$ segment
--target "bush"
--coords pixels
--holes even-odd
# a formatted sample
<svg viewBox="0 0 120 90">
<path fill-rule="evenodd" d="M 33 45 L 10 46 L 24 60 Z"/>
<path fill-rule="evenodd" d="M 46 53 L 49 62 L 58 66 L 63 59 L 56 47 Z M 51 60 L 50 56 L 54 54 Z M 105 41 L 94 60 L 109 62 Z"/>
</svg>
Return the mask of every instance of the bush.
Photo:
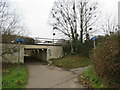
<svg viewBox="0 0 120 90">
<path fill-rule="evenodd" d="M 111 87 L 119 87 L 120 89 L 120 45 L 119 47 L 120 43 L 120 35 L 115 34 L 117 35 L 112 35 L 107 37 L 106 40 L 105 40 L 102 42 L 98 43 L 97 47 L 92 51 L 94 52 L 92 57 L 93 63 L 93 64 L 95 71 L 98 75 L 99 76 L 109 83 Z"/>
<path fill-rule="evenodd" d="M 69 42 L 64 45 L 63 46 L 63 50 L 65 54 L 70 54 L 71 52 L 71 43 Z"/>
<path fill-rule="evenodd" d="M 76 45 L 77 48 L 76 49 L 77 54 L 81 55 L 82 56 L 89 57 L 91 54 L 91 52 L 93 48 L 93 41 L 91 40 L 87 40 L 89 41 L 85 41 L 85 42 L 81 44 L 78 42 Z"/>
<path fill-rule="evenodd" d="M 89 57 L 93 48 L 93 41 L 91 40 L 87 41 L 84 41 L 86 42 L 82 43 L 79 41 L 74 42 L 72 46 L 73 46 L 74 52 L 75 55 L 86 56 L 84 57 Z M 70 42 L 65 45 L 63 47 L 64 52 L 68 54 L 71 54 L 71 43 Z"/>
</svg>

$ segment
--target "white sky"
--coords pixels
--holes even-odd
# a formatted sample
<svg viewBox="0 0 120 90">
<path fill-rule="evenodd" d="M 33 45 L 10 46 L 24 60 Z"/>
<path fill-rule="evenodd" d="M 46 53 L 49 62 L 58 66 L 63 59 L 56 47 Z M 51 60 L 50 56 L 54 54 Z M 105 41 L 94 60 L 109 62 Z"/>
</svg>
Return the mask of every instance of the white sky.
<svg viewBox="0 0 120 90">
<path fill-rule="evenodd" d="M 20 12 L 24 18 L 25 23 L 27 26 L 30 33 L 30 35 L 28 36 L 35 37 L 48 38 L 52 38 L 52 26 L 51 28 L 48 24 L 48 20 L 51 8 L 53 7 L 54 3 L 55 0 L 9 0 L 13 2 L 16 7 L 17 5 L 17 10 L 19 7 Z M 110 13 L 111 13 L 117 17 L 118 7 L 118 1 L 120 0 L 97 0 L 100 2 L 102 9 L 103 10 L 109 14 Z"/>
</svg>

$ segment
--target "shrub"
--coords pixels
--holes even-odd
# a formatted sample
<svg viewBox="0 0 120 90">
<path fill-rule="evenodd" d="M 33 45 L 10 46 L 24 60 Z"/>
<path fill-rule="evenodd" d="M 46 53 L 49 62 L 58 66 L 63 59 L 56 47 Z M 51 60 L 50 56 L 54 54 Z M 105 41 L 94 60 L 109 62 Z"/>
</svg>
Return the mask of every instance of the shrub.
<svg viewBox="0 0 120 90">
<path fill-rule="evenodd" d="M 93 41 L 92 40 L 88 40 L 86 41 L 83 43 L 82 43 L 79 41 L 76 42 L 74 47 L 75 47 L 76 54 L 84 57 L 89 57 L 93 48 Z"/>
<path fill-rule="evenodd" d="M 70 54 L 71 52 L 71 43 L 69 42 L 64 45 L 63 46 L 63 50 L 65 54 L 66 56 L 66 54 Z"/>
<path fill-rule="evenodd" d="M 91 40 L 87 40 L 89 41 L 84 41 L 86 42 L 82 43 L 79 41 L 74 42 L 73 45 L 74 50 L 74 54 L 82 56 L 89 57 L 93 48 L 93 41 Z M 71 43 L 67 43 L 67 44 L 63 46 L 63 49 L 65 53 L 70 54 L 71 54 Z"/>
<path fill-rule="evenodd" d="M 120 35 L 116 34 L 117 35 L 112 35 L 107 37 L 106 40 L 105 40 L 102 42 L 98 43 L 97 47 L 95 47 L 97 48 L 93 50 L 93 57 L 92 55 L 93 64 L 95 71 L 98 75 L 99 76 L 109 83 L 111 85 L 109 86 L 115 87 L 119 87 L 120 89 L 120 45 L 119 47 L 120 43 Z"/>
</svg>

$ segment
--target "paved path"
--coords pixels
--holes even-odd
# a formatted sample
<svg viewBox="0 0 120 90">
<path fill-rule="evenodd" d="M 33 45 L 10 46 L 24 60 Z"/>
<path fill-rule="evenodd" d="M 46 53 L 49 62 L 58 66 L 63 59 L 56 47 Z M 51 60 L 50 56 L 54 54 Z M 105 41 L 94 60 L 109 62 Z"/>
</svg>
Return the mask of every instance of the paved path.
<svg viewBox="0 0 120 90">
<path fill-rule="evenodd" d="M 76 75 L 77 77 L 78 73 L 80 73 L 84 71 L 87 67 L 79 69 L 74 69 L 70 71 L 66 71 L 61 69 L 57 67 L 45 65 L 39 64 L 41 63 L 35 63 L 37 64 L 33 63 L 35 64 L 28 64 L 27 66 L 29 70 L 29 82 L 27 86 L 25 87 L 28 88 L 83 88 L 83 86 L 78 83 L 77 80 Z"/>
</svg>

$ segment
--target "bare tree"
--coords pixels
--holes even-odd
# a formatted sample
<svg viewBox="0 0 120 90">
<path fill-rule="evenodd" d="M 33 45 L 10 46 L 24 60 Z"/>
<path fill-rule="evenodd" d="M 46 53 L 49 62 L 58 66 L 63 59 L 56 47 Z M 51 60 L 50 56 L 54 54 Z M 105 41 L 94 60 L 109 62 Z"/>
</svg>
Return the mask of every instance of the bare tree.
<svg viewBox="0 0 120 90">
<path fill-rule="evenodd" d="M 57 1 L 59 2 L 55 2 L 55 7 L 53 8 L 51 13 L 52 13 L 53 20 L 54 18 L 52 25 L 53 23 L 53 29 L 56 30 L 60 31 L 61 32 L 65 35 L 68 36 L 71 41 L 72 44 L 76 39 L 77 41 L 77 32 L 76 17 L 75 2 L 72 2 L 72 3 L 66 0 L 67 1 L 63 0 L 61 2 Z M 72 50 L 71 52 L 73 52 L 73 46 L 71 46 Z"/>
<path fill-rule="evenodd" d="M 52 10 L 52 15 L 54 20 L 53 23 L 53 29 L 55 29 L 63 33 L 69 37 L 69 38 L 74 40 L 75 39 L 74 30 L 74 20 L 75 18 L 73 14 L 73 9 L 74 11 L 75 14 L 75 10 L 74 9 L 75 9 L 73 5 L 74 4 L 69 3 L 71 2 L 65 1 L 64 0 L 60 2 L 55 2 L 55 6 Z"/>
<path fill-rule="evenodd" d="M 11 6 L 10 2 L 9 2 L 6 0 L 0 0 L 0 30 L 3 36 L 4 35 L 22 35 L 23 31 L 24 31 L 24 27 L 22 23 L 20 22 L 22 22 L 20 17 L 17 13 L 15 9 L 11 8 Z M 4 38 L 3 40 L 5 40 Z"/>
<path fill-rule="evenodd" d="M 65 0 L 61 1 L 55 2 L 55 5 L 51 12 L 52 14 L 53 22 L 52 20 L 53 29 L 55 29 L 63 33 L 73 40 L 78 39 L 78 34 L 81 41 L 82 43 L 83 39 L 83 33 L 86 33 L 87 36 L 89 30 L 92 30 L 92 28 L 90 28 L 95 22 L 97 20 L 98 14 L 97 15 L 98 11 L 98 4 L 97 2 L 93 2 L 93 3 L 89 1 L 85 0 L 86 1 L 81 0 L 77 2 L 74 1 L 76 0 L 67 1 L 69 0 Z M 81 32 L 80 33 L 80 34 L 77 33 Z M 79 29 L 78 27 L 79 25 Z"/>
<path fill-rule="evenodd" d="M 96 2 L 91 2 L 88 0 L 77 0 L 79 1 L 71 0 L 63 0 L 61 1 L 62 0 L 55 2 L 55 4 L 51 12 L 52 20 L 51 20 L 53 27 L 54 30 L 57 30 L 61 32 L 65 35 L 68 36 L 71 41 L 71 42 L 75 44 L 75 42 L 79 40 L 82 44 L 84 39 L 83 37 L 86 37 L 86 39 L 89 39 L 89 30 L 92 30 L 92 27 L 91 27 L 95 22 L 98 18 L 98 3 Z"/>
<path fill-rule="evenodd" d="M 15 45 L 8 47 L 10 46 L 6 43 L 11 43 L 11 41 L 16 39 L 16 37 L 21 35 L 24 30 L 24 28 L 21 22 L 19 15 L 17 15 L 16 10 L 12 8 L 11 7 L 10 1 L 9 3 L 7 0 L 0 0 L 0 32 L 2 35 L 2 41 L 4 44 L 2 50 L 2 55 L 6 54 L 7 53 L 13 53 L 17 51 L 18 51 L 17 46 Z"/>
<path fill-rule="evenodd" d="M 85 34 L 86 40 L 89 39 L 89 30 L 90 32 L 93 28 L 91 27 L 95 25 L 94 24 L 97 20 L 99 17 L 98 13 L 99 14 L 98 2 L 92 2 L 89 0 L 90 1 L 86 0 L 80 0 L 82 1 L 78 2 L 78 6 L 77 6 L 79 10 L 79 16 L 80 30 L 80 40 L 82 44 L 83 42 L 83 37 Z"/>
<path fill-rule="evenodd" d="M 112 15 L 106 15 L 105 19 L 103 20 L 102 21 L 101 29 L 102 29 L 105 35 L 110 35 L 116 32 L 117 32 L 118 28 L 117 29 L 117 24 L 115 18 L 112 17 Z"/>
</svg>

